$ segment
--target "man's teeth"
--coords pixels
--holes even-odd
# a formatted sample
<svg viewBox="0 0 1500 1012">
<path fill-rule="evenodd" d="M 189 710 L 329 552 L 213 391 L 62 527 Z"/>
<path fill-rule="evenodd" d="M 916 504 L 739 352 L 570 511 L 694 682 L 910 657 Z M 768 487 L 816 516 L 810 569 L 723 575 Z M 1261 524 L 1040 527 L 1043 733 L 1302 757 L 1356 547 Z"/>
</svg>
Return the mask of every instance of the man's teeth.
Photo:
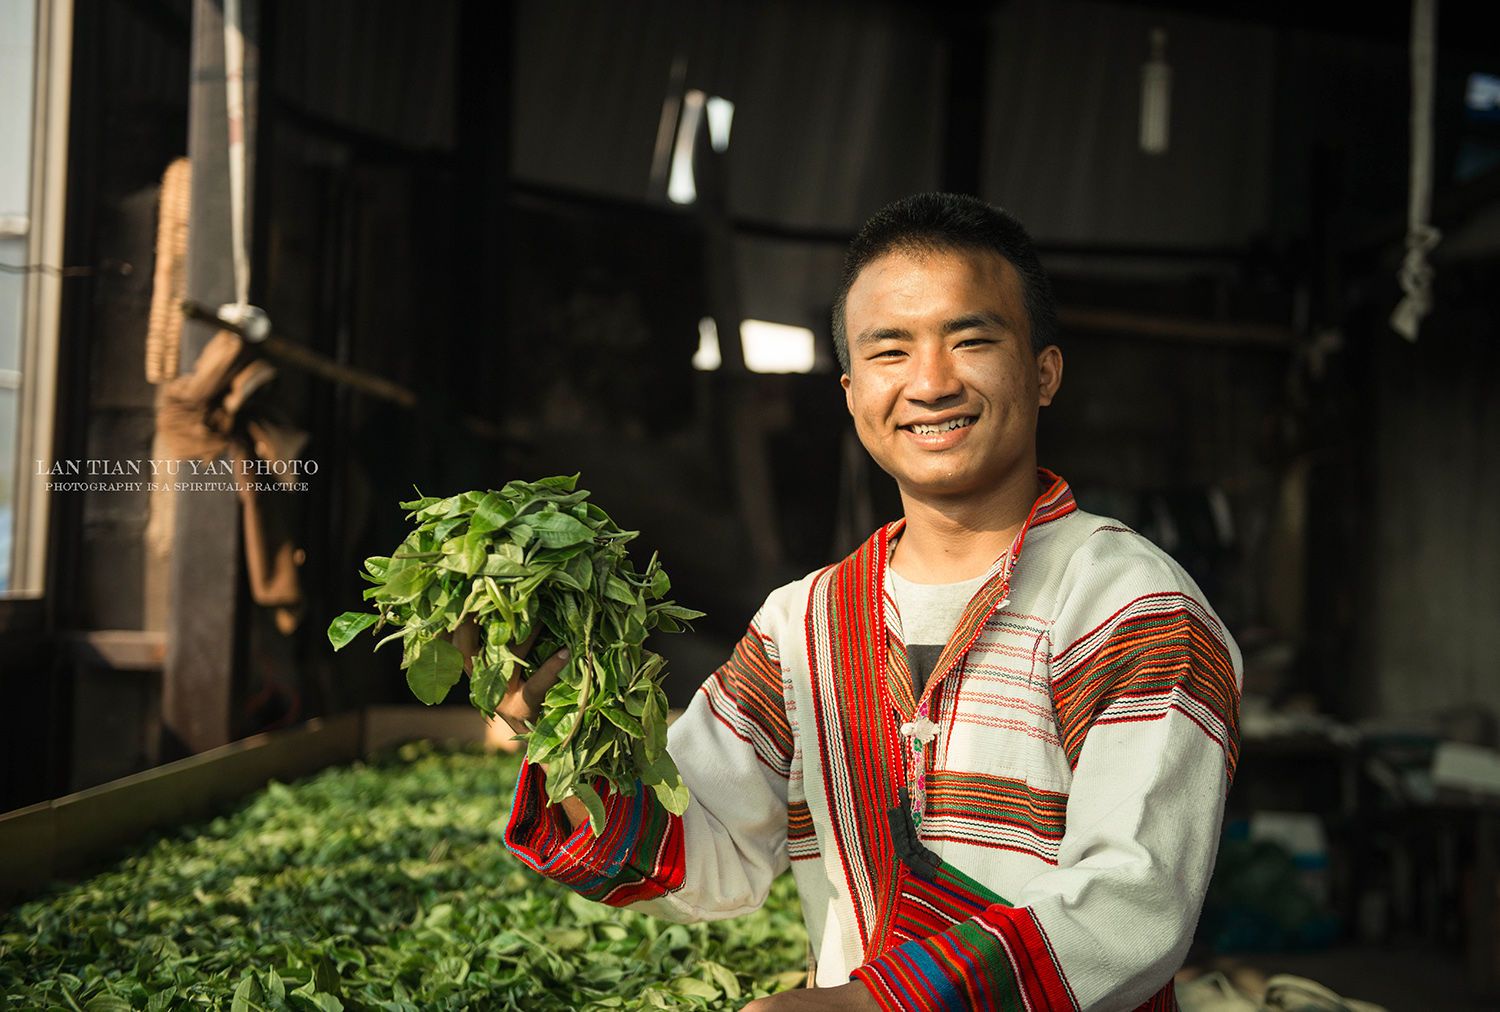
<svg viewBox="0 0 1500 1012">
<path fill-rule="evenodd" d="M 918 434 L 936 434 L 968 426 L 974 422 L 973 416 L 954 419 L 942 424 L 934 425 L 915 424 L 910 427 L 912 431 Z"/>
</svg>

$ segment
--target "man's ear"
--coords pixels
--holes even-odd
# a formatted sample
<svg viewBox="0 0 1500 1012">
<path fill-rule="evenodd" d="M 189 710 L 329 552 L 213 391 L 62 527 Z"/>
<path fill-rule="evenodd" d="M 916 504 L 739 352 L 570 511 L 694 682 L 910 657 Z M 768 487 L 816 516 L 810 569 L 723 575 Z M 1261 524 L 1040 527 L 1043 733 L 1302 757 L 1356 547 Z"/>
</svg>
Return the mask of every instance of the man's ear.
<svg viewBox="0 0 1500 1012">
<path fill-rule="evenodd" d="M 852 417 L 854 414 L 852 399 L 851 386 L 852 381 L 849 374 L 846 372 L 841 374 L 840 379 L 840 383 L 846 395 L 846 407 Z"/>
<path fill-rule="evenodd" d="M 1049 345 L 1037 355 L 1037 363 L 1040 406 L 1050 406 L 1061 384 L 1063 372 L 1063 357 L 1060 349 L 1055 345 Z"/>
</svg>

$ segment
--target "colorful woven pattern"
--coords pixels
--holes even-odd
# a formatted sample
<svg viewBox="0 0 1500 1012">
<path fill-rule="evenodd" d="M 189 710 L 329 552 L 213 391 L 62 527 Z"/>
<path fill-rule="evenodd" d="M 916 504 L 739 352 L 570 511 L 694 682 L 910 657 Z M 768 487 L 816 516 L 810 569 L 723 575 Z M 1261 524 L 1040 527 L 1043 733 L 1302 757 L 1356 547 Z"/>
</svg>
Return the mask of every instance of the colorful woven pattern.
<svg viewBox="0 0 1500 1012">
<path fill-rule="evenodd" d="M 922 826 L 923 837 L 929 841 L 950 841 L 1029 854 L 1055 866 L 1059 844 L 1063 835 L 1067 801 L 1067 794 L 1035 788 L 1024 780 L 979 773 L 969 774 L 937 769 L 928 775 L 927 810 Z"/>
<path fill-rule="evenodd" d="M 793 801 L 788 808 L 787 845 L 789 858 L 793 861 L 813 859 L 819 857 L 819 851 L 813 819 L 806 801 Z"/>
<path fill-rule="evenodd" d="M 545 794 L 545 774 L 536 763 L 524 763 L 505 834 L 506 845 L 527 866 L 572 888 L 589 899 L 617 907 L 657 897 L 681 887 L 685 870 L 682 819 L 665 811 L 650 790 L 637 789 L 631 797 L 612 792 L 602 777 L 594 781 L 606 808 L 605 830 L 596 839 L 586 823 L 570 831 L 560 807 L 548 807 Z"/>
<path fill-rule="evenodd" d="M 892 940 L 897 944 L 911 940 L 928 938 L 959 922 L 981 913 L 994 904 L 1010 906 L 1002 897 L 948 863 L 944 862 L 939 865 L 936 875 L 926 878 L 908 870 L 902 877 L 900 898 L 893 926 Z"/>
<path fill-rule="evenodd" d="M 737 737 L 752 746 L 757 758 L 780 777 L 788 778 L 794 747 L 786 707 L 781 669 L 772 652 L 774 648 L 753 624 L 728 659 L 700 688 L 714 716 Z"/>
<path fill-rule="evenodd" d="M 883 1009 L 899 1012 L 914 1010 L 1073 1010 L 1080 1007 L 1060 968 L 1056 954 L 1034 914 L 1025 908 L 1016 908 L 967 874 L 945 863 L 931 880 L 907 872 L 901 879 L 901 896 L 894 922 L 893 940 L 899 944 L 887 954 L 853 971 L 851 977 L 865 982 Z M 1136 1012 L 1175 1012 L 1177 1007 L 1171 982 L 1137 1008 Z"/>
<path fill-rule="evenodd" d="M 1181 593 L 1165 592 L 1140 596 L 1060 653 L 1054 661 L 1053 693 L 1063 748 L 1075 768 L 1085 738 L 1092 726 L 1158 720 L 1175 711 L 1187 717 L 1223 749 L 1226 774 L 1232 780 L 1238 753 L 1238 681 L 1219 626 L 1194 599 Z"/>
<path fill-rule="evenodd" d="M 812 585 L 806 616 L 806 638 L 813 708 L 828 811 L 834 814 L 831 827 L 862 945 L 867 947 L 884 936 L 895 901 L 895 866 L 893 845 L 884 815 L 895 802 L 901 768 L 893 716 L 883 691 L 887 647 L 880 592 L 887 528 L 883 528 L 850 557 L 819 575 Z"/>
<path fill-rule="evenodd" d="M 856 970 L 851 975 L 867 985 L 883 1009 L 895 1012 L 915 1010 L 1070 1010 L 1078 1007 L 1061 972 L 1043 929 L 1030 910 L 995 904 L 939 933 L 908 941 Z"/>
</svg>

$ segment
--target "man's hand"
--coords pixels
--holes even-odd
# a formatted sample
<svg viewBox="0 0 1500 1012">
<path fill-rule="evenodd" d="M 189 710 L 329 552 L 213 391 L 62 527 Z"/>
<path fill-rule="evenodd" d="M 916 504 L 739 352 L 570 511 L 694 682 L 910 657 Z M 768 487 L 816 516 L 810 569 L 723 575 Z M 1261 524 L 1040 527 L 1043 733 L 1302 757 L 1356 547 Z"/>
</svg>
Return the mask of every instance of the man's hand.
<svg viewBox="0 0 1500 1012">
<path fill-rule="evenodd" d="M 518 735 L 528 733 L 541 712 L 541 704 L 547 693 L 560 679 L 560 674 L 570 657 L 570 653 L 565 647 L 543 662 L 530 677 L 523 681 L 519 665 L 513 672 L 504 695 L 497 709 L 497 717 L 501 719 Z M 463 656 L 463 670 L 472 675 L 473 658 L 479 648 L 479 629 L 472 619 L 467 619 L 452 633 L 451 641 Z M 540 630 L 538 626 L 524 642 L 513 648 L 513 654 L 523 659 L 527 656 Z"/>
<path fill-rule="evenodd" d="M 880 1007 L 875 998 L 863 983 L 857 980 L 835 987 L 790 990 L 754 1000 L 745 1006 L 743 1012 L 880 1012 Z"/>
<path fill-rule="evenodd" d="M 540 715 L 542 702 L 549 690 L 559 681 L 561 672 L 570 658 L 570 653 L 565 647 L 546 660 L 524 681 L 519 665 L 514 670 L 504 695 L 497 708 L 497 719 L 503 721 L 517 735 L 526 734 Z M 472 619 L 466 619 L 452 634 L 452 643 L 462 653 L 464 670 L 472 675 L 472 660 L 479 647 L 479 629 Z M 588 821 L 588 810 L 578 799 L 571 796 L 563 800 L 562 807 L 573 829 Z M 540 632 L 540 627 L 532 630 L 531 636 L 512 651 L 519 657 L 525 658 Z"/>
</svg>

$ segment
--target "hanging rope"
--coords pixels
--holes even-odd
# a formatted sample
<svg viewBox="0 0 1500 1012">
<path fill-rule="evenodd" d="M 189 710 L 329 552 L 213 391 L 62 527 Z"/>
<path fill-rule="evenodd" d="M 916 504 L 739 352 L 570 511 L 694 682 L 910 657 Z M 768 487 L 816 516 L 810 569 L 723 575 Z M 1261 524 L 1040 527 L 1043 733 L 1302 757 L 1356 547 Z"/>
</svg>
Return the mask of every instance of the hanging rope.
<svg viewBox="0 0 1500 1012">
<path fill-rule="evenodd" d="M 244 81 L 244 42 L 242 28 L 242 6 L 240 0 L 224 0 L 223 11 L 226 100 L 228 140 L 228 170 L 230 194 L 231 237 L 236 307 L 242 311 L 248 306 L 249 260 L 245 230 L 246 168 Z"/>
<path fill-rule="evenodd" d="M 1391 326 L 1408 341 L 1416 341 L 1422 319 L 1431 311 L 1432 269 L 1426 258 L 1440 240 L 1442 234 L 1430 224 L 1432 180 L 1433 108 L 1435 53 L 1435 28 L 1437 0 L 1412 0 L 1411 65 L 1412 99 L 1410 122 L 1411 146 L 1410 181 L 1406 251 L 1397 277 L 1404 296 L 1390 318 Z"/>
</svg>

